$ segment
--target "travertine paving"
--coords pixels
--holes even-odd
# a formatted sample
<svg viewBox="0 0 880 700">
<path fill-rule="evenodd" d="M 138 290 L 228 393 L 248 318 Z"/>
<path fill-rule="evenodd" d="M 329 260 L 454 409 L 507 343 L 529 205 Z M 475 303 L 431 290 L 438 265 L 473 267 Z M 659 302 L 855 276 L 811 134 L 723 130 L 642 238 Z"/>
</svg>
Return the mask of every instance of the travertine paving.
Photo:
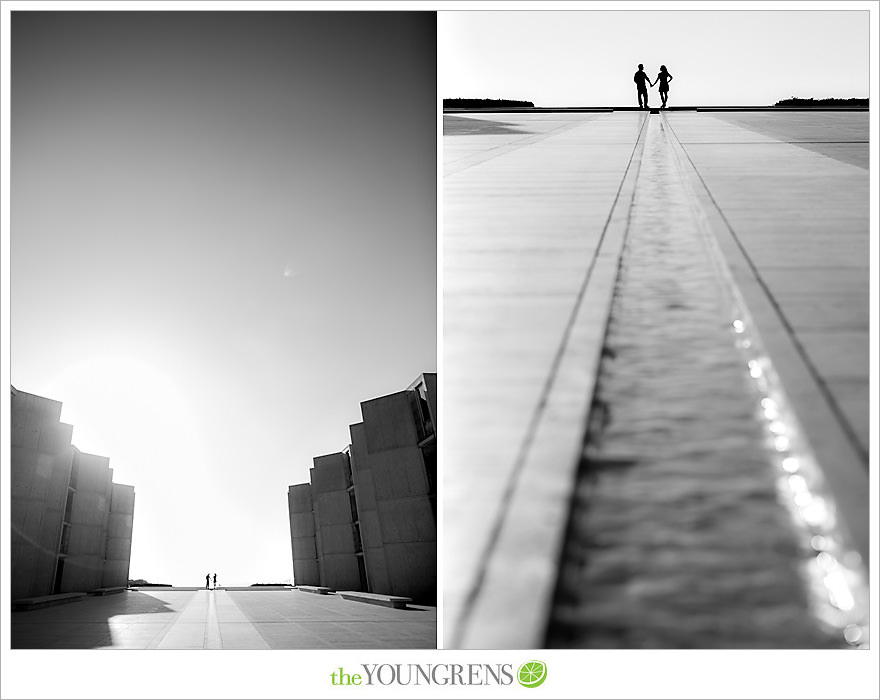
<svg viewBox="0 0 880 700">
<path fill-rule="evenodd" d="M 644 114 L 631 113 L 620 115 L 501 115 L 471 119 L 486 126 L 446 140 L 443 157 L 450 174 L 444 181 L 444 388 L 445 392 L 444 529 L 446 578 L 444 582 L 445 622 L 453 631 L 476 581 L 491 559 L 504 567 L 507 558 L 492 559 L 491 552 L 530 443 L 536 437 L 538 410 L 548 399 L 555 370 L 563 359 L 571 332 L 594 334 L 575 345 L 597 353 L 613 282 L 613 269 L 603 270 L 608 298 L 592 307 L 603 322 L 574 324 L 579 312 L 592 306 L 581 302 L 644 122 Z M 584 395 L 590 391 L 597 356 L 579 363 L 579 377 L 559 385 L 564 403 L 581 414 L 562 421 L 566 436 L 550 439 L 550 449 L 563 451 L 559 464 L 575 460 L 581 435 L 564 424 L 585 420 Z M 542 515 L 533 509 L 516 515 L 525 519 L 566 517 L 555 505 L 560 494 L 548 493 L 549 509 Z M 543 585 L 556 574 L 535 561 L 521 569 L 541 577 Z M 564 472 L 559 480 L 545 480 L 543 487 L 568 489 Z M 493 625 L 498 617 L 490 612 L 478 625 Z M 516 133 L 509 133 L 511 118 L 516 120 Z M 529 557 L 521 546 L 519 556 Z"/>
<path fill-rule="evenodd" d="M 436 647 L 436 609 L 419 606 L 401 610 L 344 600 L 336 595 L 323 596 L 291 590 L 275 591 L 175 590 L 159 589 L 151 591 L 129 591 L 105 597 L 89 597 L 71 604 L 11 614 L 12 648 L 111 649 L 395 649 Z"/>
<path fill-rule="evenodd" d="M 866 557 L 867 553 L 866 443 L 867 405 L 867 297 L 867 171 L 843 158 L 772 136 L 707 113 L 674 113 L 652 116 L 634 112 L 598 115 L 544 114 L 455 115 L 444 141 L 444 349 L 446 443 L 445 456 L 445 628 L 448 646 L 541 646 L 564 526 L 579 442 L 583 438 L 622 240 L 627 226 L 644 120 L 663 119 L 678 140 L 692 170 L 694 205 L 702 210 L 740 286 L 758 330 L 780 372 L 791 401 L 821 461 L 836 472 L 829 479 Z M 847 114 L 847 138 L 828 136 L 823 141 L 858 141 L 851 132 L 862 127 Z M 804 140 L 803 130 L 819 127 L 801 122 L 793 140 Z M 824 320 L 809 312 L 812 306 L 827 309 Z M 834 132 L 834 114 L 824 128 Z"/>
</svg>

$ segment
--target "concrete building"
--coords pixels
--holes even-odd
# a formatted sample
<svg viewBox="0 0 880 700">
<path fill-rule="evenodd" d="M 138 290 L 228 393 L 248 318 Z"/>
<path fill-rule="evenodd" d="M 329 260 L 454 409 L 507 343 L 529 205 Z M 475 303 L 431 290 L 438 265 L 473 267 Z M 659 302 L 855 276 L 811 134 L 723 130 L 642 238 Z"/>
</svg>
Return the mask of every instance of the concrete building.
<svg viewBox="0 0 880 700">
<path fill-rule="evenodd" d="M 60 422 L 62 403 L 13 389 L 11 405 L 11 555 L 12 599 L 127 585 L 129 569 L 134 503 L 134 487 L 113 483 L 108 458 L 81 452 L 71 442 L 73 427 Z"/>
<path fill-rule="evenodd" d="M 350 426 L 351 444 L 342 452 L 315 457 L 309 483 L 290 486 L 288 495 L 295 584 L 318 585 L 340 590 L 356 590 L 410 597 L 419 602 L 436 602 L 436 374 L 423 374 L 403 391 L 361 403 L 362 422 Z"/>
</svg>

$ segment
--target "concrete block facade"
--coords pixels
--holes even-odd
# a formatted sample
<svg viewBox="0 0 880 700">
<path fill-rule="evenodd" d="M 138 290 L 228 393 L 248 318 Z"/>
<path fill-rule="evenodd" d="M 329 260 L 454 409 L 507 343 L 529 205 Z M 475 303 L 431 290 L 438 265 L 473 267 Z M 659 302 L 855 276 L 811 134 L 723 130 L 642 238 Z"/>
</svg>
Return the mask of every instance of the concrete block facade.
<svg viewBox="0 0 880 700">
<path fill-rule="evenodd" d="M 101 587 L 109 587 L 127 585 L 129 570 L 133 525 L 134 503 L 134 487 L 112 483 L 112 488 L 107 533 L 107 542 Z"/>
<path fill-rule="evenodd" d="M 81 452 L 71 444 L 72 427 L 60 422 L 62 403 L 13 389 L 11 409 L 11 555 L 12 599 L 127 585 L 130 557 L 134 504 L 134 487 L 113 483 L 108 458 Z"/>
<path fill-rule="evenodd" d="M 350 426 L 351 443 L 344 451 L 315 458 L 310 474 L 311 483 L 291 486 L 288 493 L 295 583 L 305 585 L 321 585 L 341 590 L 357 590 L 410 597 L 419 602 L 436 603 L 436 374 L 423 374 L 405 390 L 361 403 L 363 422 Z M 308 537 L 305 491 L 308 487 L 312 503 L 314 538 Z M 314 569 L 318 571 L 318 584 L 314 583 Z"/>
<path fill-rule="evenodd" d="M 320 579 L 315 538 L 316 534 L 310 483 L 289 486 L 288 497 L 288 502 L 293 559 L 294 577 L 295 581 L 301 585 L 320 586 Z"/>
<path fill-rule="evenodd" d="M 348 453 L 340 452 L 315 458 L 310 474 L 316 532 L 316 551 L 321 584 L 339 590 L 363 590 L 365 582 L 360 572 L 363 565 L 358 537 L 355 531 L 357 515 L 353 499 L 350 458 Z"/>
</svg>

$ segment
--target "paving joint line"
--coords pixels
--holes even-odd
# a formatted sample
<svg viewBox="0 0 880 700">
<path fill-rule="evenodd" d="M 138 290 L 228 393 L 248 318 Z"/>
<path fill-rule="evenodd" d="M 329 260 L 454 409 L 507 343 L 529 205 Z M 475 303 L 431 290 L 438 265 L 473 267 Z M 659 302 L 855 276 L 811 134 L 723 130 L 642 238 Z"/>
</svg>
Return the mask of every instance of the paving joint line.
<svg viewBox="0 0 880 700">
<path fill-rule="evenodd" d="M 519 648 L 538 647 L 543 644 L 548 620 L 547 615 L 555 589 L 575 474 L 588 418 L 602 346 L 600 341 L 591 357 L 582 364 L 593 364 L 588 370 L 581 367 L 578 343 L 572 343 L 572 336 L 594 331 L 597 323 L 601 323 L 601 337 L 604 341 L 613 292 L 619 270 L 621 252 L 632 209 L 649 116 L 644 113 L 636 141 L 604 225 L 597 248 L 586 271 L 562 337 L 504 491 L 502 501 L 505 505 L 495 522 L 484 550 L 483 563 L 463 603 L 456 624 L 453 645 L 471 648 Z M 503 551 L 508 540 L 523 541 L 515 532 L 526 526 L 533 539 L 535 529 L 514 518 L 512 513 L 520 511 L 515 501 L 529 498 L 543 489 L 545 497 L 554 505 L 545 512 L 555 514 L 541 522 L 541 531 L 547 535 L 529 573 L 535 579 L 525 584 L 525 577 L 510 577 L 497 573 L 515 560 L 514 553 Z M 497 586 L 486 583 L 493 578 L 509 592 L 512 584 L 529 588 L 519 599 L 534 601 L 529 610 L 530 621 L 512 620 L 495 608 L 505 596 L 499 596 Z M 589 377 L 579 377 L 587 386 L 574 409 L 563 395 L 555 396 L 563 368 L 569 374 L 586 371 Z M 569 450 L 563 443 L 572 439 L 570 426 L 562 437 L 553 423 L 558 414 L 571 414 L 580 411 L 584 414 L 578 417 L 581 426 Z M 540 467 L 542 483 L 526 485 L 533 476 L 536 442 L 543 439 L 541 454 L 544 458 L 552 451 L 562 464 L 543 461 Z M 589 287 L 596 274 L 601 274 L 604 284 L 600 294 Z M 600 304 L 584 304 L 586 295 L 602 295 Z M 612 242 L 608 238 L 613 228 L 617 239 Z M 626 190 L 629 201 L 622 201 L 621 196 Z M 596 271 L 597 261 L 602 263 L 602 271 Z M 558 453 L 573 452 L 563 457 Z"/>
<path fill-rule="evenodd" d="M 153 649 L 158 648 L 170 632 L 180 619 L 185 611 L 196 597 L 194 595 L 191 600 L 178 611 L 174 615 L 171 620 L 168 621 L 163 628 L 158 631 L 147 644 L 145 648 L 148 649 Z"/>
</svg>

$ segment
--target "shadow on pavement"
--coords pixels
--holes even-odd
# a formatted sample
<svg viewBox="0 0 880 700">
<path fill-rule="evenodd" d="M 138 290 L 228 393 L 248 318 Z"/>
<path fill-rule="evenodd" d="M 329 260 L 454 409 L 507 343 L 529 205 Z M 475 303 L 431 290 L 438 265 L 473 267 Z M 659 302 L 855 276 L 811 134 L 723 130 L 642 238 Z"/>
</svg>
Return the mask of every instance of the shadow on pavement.
<svg viewBox="0 0 880 700">
<path fill-rule="evenodd" d="M 82 649 L 114 646 L 113 627 L 130 626 L 136 620 L 112 619 L 130 615 L 143 615 L 180 612 L 154 594 L 147 594 L 134 591 L 126 591 L 119 594 L 97 597 L 91 596 L 72 603 L 34 610 L 11 613 L 11 649 Z M 169 618 L 158 618 L 155 623 L 138 618 L 137 622 L 152 628 L 167 624 Z"/>
<path fill-rule="evenodd" d="M 510 123 L 448 115 L 443 116 L 443 135 L 492 135 L 515 134 L 524 134 L 537 133 L 512 127 Z"/>
</svg>

